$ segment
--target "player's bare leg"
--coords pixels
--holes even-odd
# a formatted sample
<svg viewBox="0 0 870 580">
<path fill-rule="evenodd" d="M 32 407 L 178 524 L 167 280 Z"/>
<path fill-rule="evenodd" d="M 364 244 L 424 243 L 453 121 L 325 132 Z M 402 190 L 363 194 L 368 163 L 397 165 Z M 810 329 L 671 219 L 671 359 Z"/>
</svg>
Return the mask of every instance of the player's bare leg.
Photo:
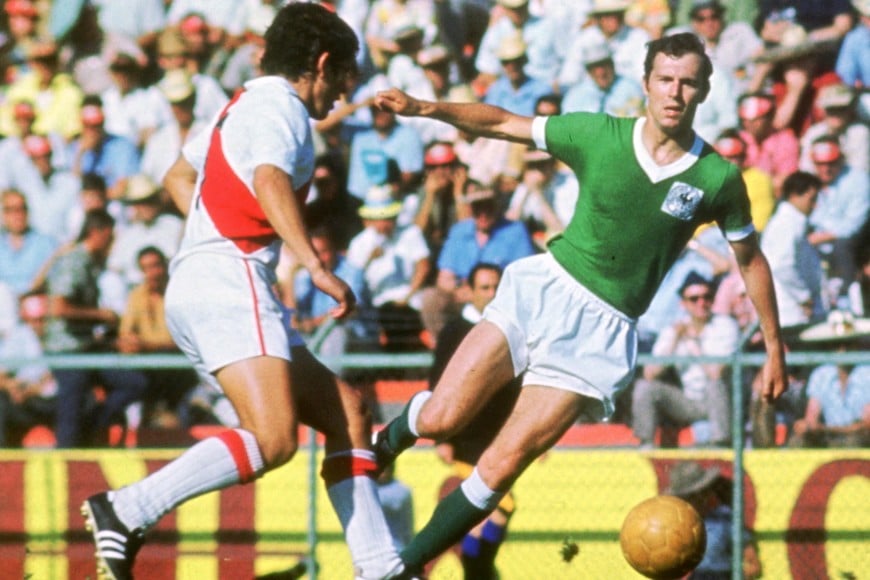
<svg viewBox="0 0 870 580">
<path fill-rule="evenodd" d="M 380 467 L 393 461 L 397 455 L 414 444 L 419 437 L 444 439 L 457 432 L 469 422 L 485 405 L 495 392 L 504 387 L 515 375 L 508 344 L 501 330 L 490 322 L 482 321 L 471 330 L 453 355 L 433 392 L 423 391 L 415 395 L 400 415 L 378 434 L 375 449 Z"/>
<path fill-rule="evenodd" d="M 501 499 L 532 461 L 554 445 L 576 419 L 589 399 L 573 392 L 550 387 L 524 386 L 512 413 L 496 437 L 481 457 L 472 475 L 458 488 L 439 503 L 431 519 L 402 552 L 402 558 L 410 570 L 419 569 L 458 540 L 471 528 L 491 513 Z"/>
<path fill-rule="evenodd" d="M 132 577 L 133 562 L 146 530 L 153 526 L 164 515 L 185 501 L 208 492 L 253 480 L 266 471 L 288 462 L 297 450 L 296 408 L 290 387 L 290 366 L 287 360 L 270 357 L 254 357 L 228 365 L 216 373 L 217 380 L 234 407 L 240 419 L 240 426 L 197 443 L 178 458 L 144 479 L 121 489 L 95 495 L 85 501 L 82 507 L 88 529 L 92 530 L 97 548 L 98 573 L 102 577 L 116 580 Z"/>
<path fill-rule="evenodd" d="M 375 457 L 370 447 L 371 417 L 361 393 L 337 377 L 304 348 L 296 348 L 292 354 L 293 389 L 299 410 L 300 421 L 313 427 L 326 436 L 325 452 L 322 473 L 330 500 L 342 524 L 358 578 L 372 579 L 389 578 L 401 571 L 403 566 L 395 548 L 379 502 L 375 480 L 377 471 Z"/>
</svg>

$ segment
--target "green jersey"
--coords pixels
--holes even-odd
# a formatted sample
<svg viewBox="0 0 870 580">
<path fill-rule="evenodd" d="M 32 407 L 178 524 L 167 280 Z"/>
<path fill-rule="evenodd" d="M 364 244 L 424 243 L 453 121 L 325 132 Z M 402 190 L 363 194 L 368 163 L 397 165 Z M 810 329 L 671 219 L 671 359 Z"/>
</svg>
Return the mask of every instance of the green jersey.
<svg viewBox="0 0 870 580">
<path fill-rule="evenodd" d="M 572 168 L 578 178 L 581 189 L 572 219 L 562 234 L 551 240 L 549 248 L 556 260 L 585 287 L 627 315 L 637 318 L 646 310 L 662 280 L 699 225 L 715 221 L 730 241 L 742 239 L 754 232 L 750 214 L 750 205 L 739 169 L 716 154 L 710 146 L 697 137 L 691 151 L 672 164 L 663 167 L 657 166 L 640 140 L 644 119 L 616 118 L 601 114 L 575 113 L 539 119 L 535 132 L 536 142 Z"/>
</svg>

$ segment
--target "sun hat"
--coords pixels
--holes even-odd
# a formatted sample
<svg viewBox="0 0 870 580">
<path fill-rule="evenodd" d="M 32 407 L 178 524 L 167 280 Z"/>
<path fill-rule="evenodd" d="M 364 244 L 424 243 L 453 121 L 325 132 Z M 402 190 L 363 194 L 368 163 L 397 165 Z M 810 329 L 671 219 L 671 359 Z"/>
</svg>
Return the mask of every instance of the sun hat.
<svg viewBox="0 0 870 580">
<path fill-rule="evenodd" d="M 840 108 L 849 107 L 854 101 L 855 95 L 850 87 L 842 83 L 827 85 L 820 89 L 817 99 L 817 104 L 821 109 Z"/>
<path fill-rule="evenodd" d="M 422 67 L 429 67 L 449 60 L 450 54 L 447 48 L 441 44 L 434 44 L 421 50 L 417 54 L 417 63 Z"/>
<path fill-rule="evenodd" d="M 587 67 L 613 59 L 612 51 L 603 43 L 598 43 L 585 48 L 583 54 L 583 65 Z"/>
<path fill-rule="evenodd" d="M 52 150 L 51 143 L 47 137 L 40 135 L 33 134 L 24 138 L 23 143 L 24 150 L 31 156 L 35 157 L 49 155 Z"/>
<path fill-rule="evenodd" d="M 159 89 L 170 103 L 179 103 L 184 101 L 194 94 L 195 87 L 189 74 L 186 71 L 179 69 L 167 71 L 164 77 L 158 84 Z"/>
<path fill-rule="evenodd" d="M 523 7 L 529 3 L 529 0 L 497 0 L 497 3 L 505 7 L 514 9 Z"/>
<path fill-rule="evenodd" d="M 525 42 L 520 34 L 516 34 L 505 37 L 500 43 L 497 52 L 497 58 L 501 61 L 513 61 L 525 56 L 527 47 Z"/>
<path fill-rule="evenodd" d="M 716 467 L 704 468 L 700 464 L 693 461 L 682 461 L 673 465 L 670 470 L 670 475 L 669 484 L 665 489 L 663 494 L 681 497 L 692 495 L 708 488 L 722 475 L 720 469 Z"/>
<path fill-rule="evenodd" d="M 397 217 L 401 211 L 402 203 L 394 199 L 391 186 L 387 184 L 372 186 L 369 190 L 364 201 L 363 205 L 359 208 L 358 213 L 363 219 L 373 220 L 388 219 L 392 219 Z"/>
<path fill-rule="evenodd" d="M 452 145 L 448 143 L 434 143 L 426 152 L 424 158 L 424 162 L 426 165 L 437 166 L 450 164 L 456 161 L 457 157 Z"/>
<path fill-rule="evenodd" d="M 746 150 L 746 145 L 742 140 L 736 137 L 727 136 L 719 139 L 715 143 L 714 148 L 718 154 L 724 157 L 734 157 L 745 154 Z"/>
<path fill-rule="evenodd" d="M 184 56 L 187 52 L 187 47 L 184 41 L 184 38 L 179 29 L 175 27 L 168 27 L 159 34 L 157 41 L 157 51 L 158 55 L 163 57 Z"/>
<path fill-rule="evenodd" d="M 753 120 L 769 114 L 774 109 L 774 99 L 772 95 L 751 95 L 741 98 L 738 107 L 738 115 L 740 119 L 749 120 Z"/>
<path fill-rule="evenodd" d="M 30 0 L 7 0 L 4 4 L 4 8 L 9 16 L 25 16 L 31 18 L 38 17 L 39 13 L 37 9 Z"/>
<path fill-rule="evenodd" d="M 630 6 L 631 2 L 628 0 L 595 0 L 592 8 L 587 12 L 591 16 L 614 13 L 626 12 Z"/>
<path fill-rule="evenodd" d="M 29 101 L 19 101 L 14 104 L 13 109 L 13 116 L 16 118 L 24 118 L 33 119 L 35 116 L 35 111 L 33 103 Z"/>
<path fill-rule="evenodd" d="M 870 17 L 870 0 L 852 0 L 852 4 L 853 6 L 859 14 L 866 17 Z"/>
<path fill-rule="evenodd" d="M 155 198 L 160 192 L 162 188 L 150 178 L 143 174 L 137 174 L 130 177 L 127 182 L 121 202 L 127 203 L 141 203 L 150 201 Z"/>
<path fill-rule="evenodd" d="M 833 310 L 828 316 L 825 322 L 819 323 L 811 326 L 802 331 L 799 335 L 800 341 L 818 343 L 848 341 L 870 336 L 870 318 L 856 318 L 849 311 Z"/>
<path fill-rule="evenodd" d="M 822 163 L 831 163 L 837 161 L 842 155 L 841 149 L 837 142 L 831 139 L 825 138 L 821 138 L 810 145 L 810 156 L 812 161 Z"/>
</svg>

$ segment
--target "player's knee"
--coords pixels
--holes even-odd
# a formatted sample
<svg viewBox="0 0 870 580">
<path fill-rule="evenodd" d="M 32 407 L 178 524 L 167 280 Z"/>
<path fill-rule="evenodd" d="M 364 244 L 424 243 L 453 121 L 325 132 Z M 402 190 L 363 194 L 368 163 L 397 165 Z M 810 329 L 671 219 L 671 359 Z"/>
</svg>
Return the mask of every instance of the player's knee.
<svg viewBox="0 0 870 580">
<path fill-rule="evenodd" d="M 416 426 L 420 435 L 426 437 L 436 439 L 442 439 L 447 438 L 455 434 L 458 430 L 461 418 L 455 406 L 447 405 L 442 405 L 436 400 L 430 398 L 422 408 L 419 413 Z"/>
<path fill-rule="evenodd" d="M 269 469 L 274 469 L 290 461 L 298 450 L 298 439 L 296 433 L 288 433 L 274 430 L 267 433 L 260 432 L 256 433 L 257 439 L 265 466 Z"/>
</svg>

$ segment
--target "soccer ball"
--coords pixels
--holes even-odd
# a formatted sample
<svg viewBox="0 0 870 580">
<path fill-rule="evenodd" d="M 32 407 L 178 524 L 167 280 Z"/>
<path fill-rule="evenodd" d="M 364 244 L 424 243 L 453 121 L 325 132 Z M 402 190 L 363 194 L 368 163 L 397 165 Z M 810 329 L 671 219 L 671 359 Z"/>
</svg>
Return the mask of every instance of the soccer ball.
<svg viewBox="0 0 870 580">
<path fill-rule="evenodd" d="M 676 497 L 663 495 L 648 499 L 635 506 L 625 518 L 620 533 L 620 543 L 625 560 L 637 571 L 647 577 L 657 579 L 669 579 L 680 578 L 697 566 L 702 559 L 706 548 L 706 534 L 703 522 L 699 514 L 688 502 Z"/>
</svg>

